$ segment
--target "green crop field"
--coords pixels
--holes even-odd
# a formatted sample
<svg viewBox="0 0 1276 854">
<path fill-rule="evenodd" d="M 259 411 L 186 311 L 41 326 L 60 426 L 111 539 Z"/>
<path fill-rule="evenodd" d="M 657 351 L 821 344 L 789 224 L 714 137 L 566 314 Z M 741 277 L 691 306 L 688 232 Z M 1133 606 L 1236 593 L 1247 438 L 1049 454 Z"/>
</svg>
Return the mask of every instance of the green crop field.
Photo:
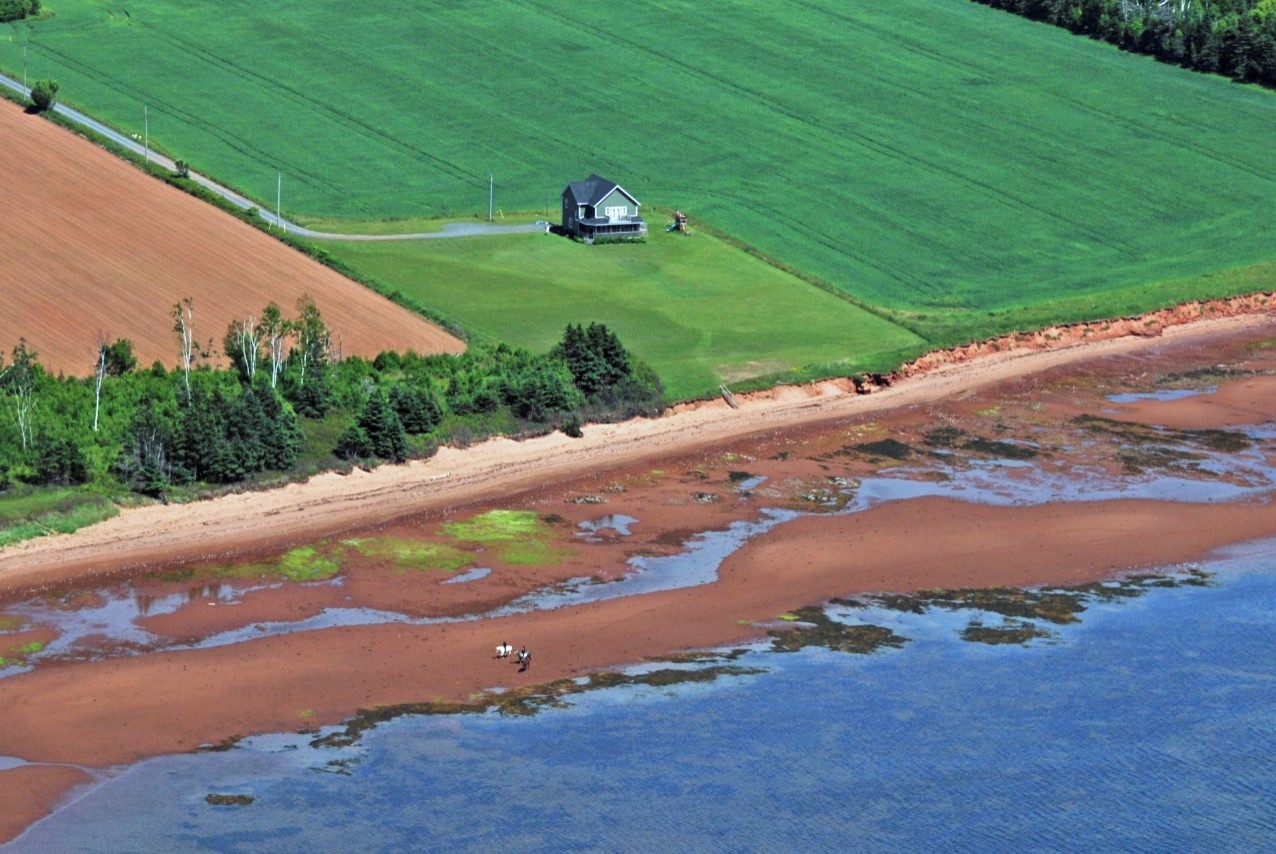
<svg viewBox="0 0 1276 854">
<path fill-rule="evenodd" d="M 682 235 L 653 233 L 646 244 L 588 246 L 541 233 L 508 236 L 383 243 L 327 242 L 324 248 L 346 264 L 398 289 L 475 333 L 542 352 L 560 341 L 566 323 L 603 322 L 617 331 L 627 346 L 656 369 L 674 399 L 716 394 L 718 381 L 779 374 L 792 377 L 810 364 L 844 372 L 887 369 L 926 348 L 921 340 L 905 330 L 704 234 Z"/>
<path fill-rule="evenodd" d="M 176 0 L 56 0 L 51 20 L 0 28 L 0 67 L 18 74 L 28 44 L 29 78 L 56 77 L 67 102 L 140 134 L 143 104 L 149 107 L 151 138 L 173 154 L 263 200 L 273 201 L 277 169 L 283 172 L 284 214 L 326 222 L 485 213 L 489 173 L 496 176 L 498 208 L 554 212 L 562 185 L 595 171 L 620 182 L 651 208 L 676 208 L 875 307 L 937 344 L 1018 326 L 1146 308 L 1252 276 L 1204 277 L 1276 258 L 1276 96 L 1176 69 L 963 0 L 671 0 L 573 7 L 547 0 L 475 0 L 467 3 L 396 0 L 361 5 L 321 0 L 268 0 L 232 6 Z M 348 258 L 402 289 L 412 290 L 403 246 L 351 247 Z M 508 340 L 525 340 L 518 314 L 480 329 Z M 758 336 L 751 359 L 771 359 L 768 340 Z M 731 362 L 725 351 L 705 361 Z"/>
</svg>

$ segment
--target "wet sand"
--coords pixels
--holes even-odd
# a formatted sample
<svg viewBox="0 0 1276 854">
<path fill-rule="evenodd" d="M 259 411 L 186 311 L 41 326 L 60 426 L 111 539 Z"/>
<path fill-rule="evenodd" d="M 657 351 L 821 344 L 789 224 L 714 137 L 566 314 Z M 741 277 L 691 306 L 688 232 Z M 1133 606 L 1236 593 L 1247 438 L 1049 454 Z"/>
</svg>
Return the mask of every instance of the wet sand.
<svg viewBox="0 0 1276 854">
<path fill-rule="evenodd" d="M 91 781 L 91 776 L 81 769 L 64 766 L 37 766 L 14 768 L 0 772 L 0 803 L 4 803 L 4 809 L 0 811 L 0 843 L 14 838 L 31 824 L 48 814 L 51 805 L 66 794 L 72 788 Z"/>
<path fill-rule="evenodd" d="M 853 515 L 800 517 L 745 545 L 725 562 L 713 584 L 556 609 L 450 624 L 346 627 L 269 637 L 216 648 L 50 663 L 0 684 L 0 755 L 102 768 L 257 732 L 292 731 L 341 722 L 359 708 L 435 700 L 464 701 L 487 688 L 529 685 L 679 651 L 754 640 L 785 611 L 854 593 L 1083 582 L 1119 572 L 1198 560 L 1214 548 L 1276 534 L 1276 508 L 1260 495 L 1244 503 L 1192 504 L 1169 501 L 1111 501 L 1002 508 L 938 498 L 891 502 Z M 1276 420 L 1269 376 L 1252 372 L 1221 383 L 1216 395 L 1109 407 L 1102 395 L 1135 387 L 1150 372 L 1243 355 L 1246 342 L 1273 335 L 1276 320 L 1261 315 L 1170 330 L 1162 340 L 1124 339 L 1053 352 L 1029 352 L 944 368 L 865 397 L 835 384 L 756 395 L 736 411 L 710 403 L 664 419 L 589 428 L 585 441 L 555 435 L 525 443 L 491 442 L 465 452 L 447 451 L 425 463 L 320 479 L 276 492 L 238 496 L 177 508 L 142 508 L 70 537 L 48 538 L 0 555 L 0 590 L 17 591 L 63 586 L 71 579 L 131 572 L 149 563 L 260 550 L 349 531 L 427 529 L 430 522 L 491 506 L 527 508 L 562 516 L 566 526 L 609 512 L 628 512 L 641 520 L 635 538 L 607 537 L 553 567 L 508 567 L 487 583 L 443 585 L 352 576 L 347 592 L 362 603 L 426 614 L 468 613 L 592 568 L 602 578 L 621 574 L 633 553 L 672 553 L 691 534 L 755 516 L 767 499 L 734 499 L 727 469 L 767 474 L 777 495 L 834 478 L 856 478 L 892 463 L 846 452 L 846 442 L 919 434 L 940 424 L 995 433 L 1007 421 L 1048 432 L 1083 412 L 1100 411 L 1108 418 L 1216 428 Z M 250 620 L 310 614 L 334 601 L 328 589 L 253 592 L 250 609 L 193 607 L 147 620 L 156 631 L 171 637 L 199 636 Z M 0 772 L 0 785 L 29 822 L 79 779 L 28 767 Z M 507 639 L 536 653 L 527 673 L 492 657 L 493 644 Z M 608 501 L 605 507 L 575 502 L 584 495 Z M 423 516 L 398 523 L 389 518 L 408 511 Z M 43 785 L 16 783 L 34 775 Z"/>
</svg>

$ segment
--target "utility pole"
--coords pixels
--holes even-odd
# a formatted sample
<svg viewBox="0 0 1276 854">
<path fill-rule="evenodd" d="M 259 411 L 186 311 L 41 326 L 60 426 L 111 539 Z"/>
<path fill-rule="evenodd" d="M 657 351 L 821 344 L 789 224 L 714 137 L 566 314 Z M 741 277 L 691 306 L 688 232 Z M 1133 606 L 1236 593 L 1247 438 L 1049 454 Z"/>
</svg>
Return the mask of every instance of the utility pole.
<svg viewBox="0 0 1276 854">
<path fill-rule="evenodd" d="M 24 43 L 23 50 L 23 85 L 24 89 L 27 88 L 27 44 Z"/>
<path fill-rule="evenodd" d="M 144 105 L 144 157 L 146 162 L 149 163 L 149 129 L 148 106 Z"/>
<path fill-rule="evenodd" d="M 494 182 L 494 177 L 491 173 L 489 176 L 489 215 L 488 220 L 489 222 L 493 221 Z"/>
<path fill-rule="evenodd" d="M 280 227 L 286 234 L 286 227 L 282 218 L 281 211 L 282 176 L 281 171 L 280 170 L 277 174 L 277 220 Z"/>
</svg>

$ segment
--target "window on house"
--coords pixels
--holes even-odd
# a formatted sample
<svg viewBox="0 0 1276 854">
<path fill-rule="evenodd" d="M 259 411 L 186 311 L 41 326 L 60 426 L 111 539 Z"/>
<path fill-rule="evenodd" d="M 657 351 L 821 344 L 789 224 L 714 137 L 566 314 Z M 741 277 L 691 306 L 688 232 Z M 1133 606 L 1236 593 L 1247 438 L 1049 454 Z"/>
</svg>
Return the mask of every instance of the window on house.
<svg viewBox="0 0 1276 854">
<path fill-rule="evenodd" d="M 606 214 L 609 220 L 615 220 L 625 217 L 627 214 L 627 206 L 606 207 Z"/>
</svg>

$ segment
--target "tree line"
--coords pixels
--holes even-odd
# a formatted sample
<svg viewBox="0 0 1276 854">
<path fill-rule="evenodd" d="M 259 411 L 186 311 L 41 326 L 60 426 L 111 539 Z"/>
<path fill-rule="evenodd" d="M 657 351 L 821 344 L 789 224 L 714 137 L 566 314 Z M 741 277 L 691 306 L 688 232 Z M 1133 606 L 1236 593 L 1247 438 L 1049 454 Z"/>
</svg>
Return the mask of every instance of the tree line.
<svg viewBox="0 0 1276 854">
<path fill-rule="evenodd" d="M 1075 32 L 1197 71 L 1220 74 L 1239 81 L 1276 87 L 1276 0 L 974 0 L 979 3 L 1066 28 Z"/>
<path fill-rule="evenodd" d="M 275 303 L 231 323 L 220 340 L 226 366 L 214 364 L 219 353 L 213 340 L 200 341 L 194 300 L 184 299 L 172 307 L 175 365 L 139 366 L 128 339 L 97 338 L 90 377 L 50 376 L 24 339 L 0 363 L 0 492 L 18 486 L 94 484 L 107 492 L 125 490 L 158 497 L 180 495 L 206 487 L 248 481 L 270 472 L 303 473 L 346 464 L 370 465 L 427 456 L 444 443 L 465 443 L 494 434 L 519 435 L 558 429 L 579 436 L 582 421 L 617 420 L 663 409 L 663 388 L 656 374 L 629 354 L 613 331 L 600 324 L 567 326 L 561 343 L 543 355 L 501 344 L 478 344 L 458 356 L 384 352 L 372 360 L 342 355 L 318 307 L 307 296 L 290 317 Z"/>
<path fill-rule="evenodd" d="M 0 23 L 20 20 L 29 16 L 37 16 L 41 10 L 41 0 L 0 0 Z"/>
</svg>

